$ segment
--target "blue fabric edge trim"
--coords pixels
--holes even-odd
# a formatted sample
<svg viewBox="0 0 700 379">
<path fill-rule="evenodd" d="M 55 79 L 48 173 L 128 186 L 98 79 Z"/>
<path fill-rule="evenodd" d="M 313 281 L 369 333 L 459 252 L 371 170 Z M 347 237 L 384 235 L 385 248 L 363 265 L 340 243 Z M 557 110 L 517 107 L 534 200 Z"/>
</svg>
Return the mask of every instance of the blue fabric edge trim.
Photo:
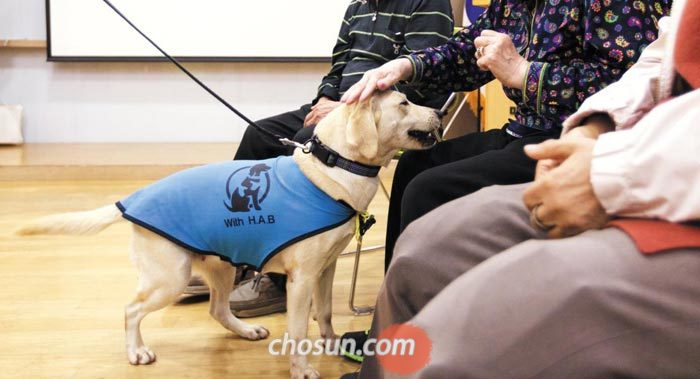
<svg viewBox="0 0 700 379">
<path fill-rule="evenodd" d="M 247 266 L 256 271 L 261 271 L 267 262 L 285 248 L 299 241 L 338 227 L 352 219 L 357 214 L 352 214 L 341 222 L 315 230 L 297 237 L 281 245 L 273 250 L 262 263 L 260 267 L 252 264 L 243 262 L 237 263 L 231 261 L 228 256 L 223 256 L 214 252 L 202 250 L 198 249 L 183 242 L 158 228 L 152 226 L 132 217 L 126 213 L 126 209 L 119 201 L 114 204 L 122 213 L 122 217 L 131 222 L 159 235 L 176 244 L 195 253 L 206 255 L 216 256 L 234 266 L 234 267 Z"/>
</svg>

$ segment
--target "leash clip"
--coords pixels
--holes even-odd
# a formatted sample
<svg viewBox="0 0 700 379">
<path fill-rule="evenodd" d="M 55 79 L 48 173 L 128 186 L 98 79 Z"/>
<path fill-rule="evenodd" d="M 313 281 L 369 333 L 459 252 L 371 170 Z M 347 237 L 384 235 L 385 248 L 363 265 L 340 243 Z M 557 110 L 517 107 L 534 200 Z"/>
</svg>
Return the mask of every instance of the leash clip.
<svg viewBox="0 0 700 379">
<path fill-rule="evenodd" d="M 362 238 L 366 233 L 376 222 L 375 216 L 365 211 L 363 212 L 358 212 L 356 217 L 355 232 L 355 237 L 358 242 L 362 240 Z"/>
<path fill-rule="evenodd" d="M 291 140 L 287 138 L 280 138 L 279 140 L 283 145 L 288 146 L 292 146 L 301 149 L 303 153 L 307 154 L 311 152 L 312 148 L 312 140 L 307 141 L 304 145 L 298 142 Z"/>
</svg>

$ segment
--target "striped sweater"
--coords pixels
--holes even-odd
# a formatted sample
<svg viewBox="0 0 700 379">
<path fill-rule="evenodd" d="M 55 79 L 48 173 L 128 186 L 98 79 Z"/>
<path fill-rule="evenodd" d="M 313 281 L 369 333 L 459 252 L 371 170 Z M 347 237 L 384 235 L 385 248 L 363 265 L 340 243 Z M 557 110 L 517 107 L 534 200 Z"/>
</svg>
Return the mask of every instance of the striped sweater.
<svg viewBox="0 0 700 379">
<path fill-rule="evenodd" d="M 360 79 L 365 71 L 375 68 L 399 56 L 428 47 L 446 43 L 453 31 L 453 21 L 450 0 L 352 0 L 344 17 L 333 53 L 331 70 L 323 79 L 318 91 L 317 99 L 321 97 L 327 97 L 333 100 L 338 100 L 346 90 Z M 445 97 L 436 95 L 428 96 L 417 90 L 404 85 L 399 85 L 394 89 L 406 94 L 412 102 L 437 108 L 444 102 Z"/>
</svg>

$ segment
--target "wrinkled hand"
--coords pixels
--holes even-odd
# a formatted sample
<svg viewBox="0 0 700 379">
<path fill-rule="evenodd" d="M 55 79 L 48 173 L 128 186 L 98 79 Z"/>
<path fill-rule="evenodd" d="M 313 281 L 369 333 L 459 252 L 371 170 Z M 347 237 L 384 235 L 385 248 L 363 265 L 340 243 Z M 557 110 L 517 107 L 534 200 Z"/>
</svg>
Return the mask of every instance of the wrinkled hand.
<svg viewBox="0 0 700 379">
<path fill-rule="evenodd" d="M 489 71 L 505 86 L 511 88 L 522 88 L 528 68 L 529 63 L 526 59 L 519 55 L 510 37 L 506 34 L 497 32 L 490 30 L 485 30 L 473 41 L 477 49 L 482 48 L 483 54 L 476 53 L 477 64 L 480 69 L 485 71 Z"/>
<path fill-rule="evenodd" d="M 589 138 L 595 140 L 602 134 L 611 131 L 615 129 L 615 125 L 612 119 L 606 114 L 595 114 L 595 115 L 588 117 L 585 124 L 572 129 L 566 134 L 562 135 L 561 140 L 581 138 Z M 557 167 L 562 162 L 552 159 L 542 159 L 538 161 L 536 169 L 535 179 Z"/>
<path fill-rule="evenodd" d="M 311 111 L 306 115 L 303 126 L 306 127 L 318 124 L 326 115 L 339 106 L 341 103 L 330 99 L 325 97 L 321 97 L 313 107 L 312 105 Z"/>
<path fill-rule="evenodd" d="M 367 71 L 360 80 L 348 89 L 341 99 L 341 103 L 353 103 L 357 101 L 363 101 L 367 99 L 376 91 L 383 91 L 388 89 L 400 81 L 409 79 L 412 74 L 413 70 L 411 62 L 405 58 L 399 58 L 388 62 L 378 68 Z"/>
<path fill-rule="evenodd" d="M 595 195 L 590 179 L 590 173 L 593 150 L 595 143 L 594 139 L 577 136 L 572 136 L 566 139 L 558 140 L 550 140 L 537 145 L 529 145 L 525 147 L 526 154 L 536 160 L 552 160 L 561 163 L 547 172 L 541 173 L 537 179 L 527 188 L 524 194 L 524 201 L 527 208 L 531 211 L 537 207 L 537 218 L 544 224 L 552 227 L 548 231 L 548 235 L 553 238 L 559 238 L 576 235 L 587 230 L 601 228 L 608 222 L 609 217 Z"/>
</svg>

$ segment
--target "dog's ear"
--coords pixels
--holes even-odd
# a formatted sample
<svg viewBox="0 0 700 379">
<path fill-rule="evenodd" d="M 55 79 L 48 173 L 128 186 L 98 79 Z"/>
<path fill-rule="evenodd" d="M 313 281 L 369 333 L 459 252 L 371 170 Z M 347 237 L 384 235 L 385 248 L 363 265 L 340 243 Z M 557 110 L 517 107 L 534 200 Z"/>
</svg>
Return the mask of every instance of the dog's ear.
<svg viewBox="0 0 700 379">
<path fill-rule="evenodd" d="M 346 132 L 346 136 L 348 144 L 359 152 L 361 156 L 371 159 L 376 157 L 378 150 L 378 133 L 372 106 L 372 100 L 371 98 L 364 101 L 355 103 L 350 106 L 348 121 Z"/>
</svg>

